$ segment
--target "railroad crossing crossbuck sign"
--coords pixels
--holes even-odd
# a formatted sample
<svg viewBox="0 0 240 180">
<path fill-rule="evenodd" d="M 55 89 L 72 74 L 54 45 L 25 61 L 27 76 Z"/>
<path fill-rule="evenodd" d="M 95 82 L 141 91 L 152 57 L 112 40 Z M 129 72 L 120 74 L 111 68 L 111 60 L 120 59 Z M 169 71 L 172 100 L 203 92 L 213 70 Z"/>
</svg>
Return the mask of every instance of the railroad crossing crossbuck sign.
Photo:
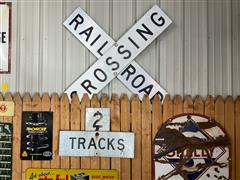
<svg viewBox="0 0 240 180">
<path fill-rule="evenodd" d="M 95 23 L 81 8 L 77 8 L 64 22 L 65 27 L 74 34 L 76 38 L 82 42 L 99 60 L 96 62 L 65 91 L 70 99 L 73 92 L 77 92 L 79 98 L 82 98 L 83 94 L 86 93 L 91 97 L 94 93 L 98 93 L 112 80 L 116 77 L 127 87 L 134 93 L 138 94 L 141 100 L 146 93 L 151 99 L 155 94 L 159 94 L 162 101 L 167 93 L 149 74 L 147 74 L 133 59 L 142 51 L 172 23 L 171 19 L 155 4 L 139 21 L 116 42 Z"/>
</svg>

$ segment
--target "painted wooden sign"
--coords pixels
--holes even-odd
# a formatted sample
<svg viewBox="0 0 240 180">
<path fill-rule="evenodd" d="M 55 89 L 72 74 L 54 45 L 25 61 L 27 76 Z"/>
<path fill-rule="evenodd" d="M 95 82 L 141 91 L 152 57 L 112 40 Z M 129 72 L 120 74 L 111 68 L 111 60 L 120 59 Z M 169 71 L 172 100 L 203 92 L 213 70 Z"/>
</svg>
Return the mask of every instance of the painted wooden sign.
<svg viewBox="0 0 240 180">
<path fill-rule="evenodd" d="M 11 41 L 11 3 L 4 3 L 0 2 L 0 23 L 1 21 L 0 28 L 0 73 L 8 73 L 10 72 L 10 68 L 11 48 L 10 50 L 11 44 L 10 45 Z"/>
<path fill-rule="evenodd" d="M 3 180 L 11 180 L 12 168 L 12 124 L 6 123 L 0 123 L 0 179 Z"/>
<path fill-rule="evenodd" d="M 86 93 L 91 97 L 95 93 L 99 92 L 110 82 L 117 76 L 132 92 L 138 94 L 141 99 L 143 98 L 144 94 L 148 94 L 152 98 L 155 94 L 159 94 L 162 101 L 167 93 L 167 92 L 139 66 L 136 62 L 132 62 L 137 55 L 141 53 L 148 45 L 170 25 L 172 21 L 170 19 L 156 4 L 129 30 L 115 43 L 113 39 L 112 39 L 80 8 L 78 8 L 68 17 L 64 23 L 65 27 L 73 33 L 77 39 L 81 41 L 99 60 L 95 63 L 79 78 L 71 85 L 67 88 L 66 92 L 70 99 L 73 92 L 77 92 L 80 98 Z"/>
<path fill-rule="evenodd" d="M 192 180 L 199 179 L 203 180 L 220 179 L 224 180 L 229 179 L 229 148 L 230 144 L 227 136 L 220 126 L 213 120 L 203 116 L 194 114 L 184 114 L 173 118 L 172 118 L 162 125 L 154 140 L 154 148 L 153 146 L 154 153 L 153 157 L 154 175 L 154 180 L 185 180 L 187 179 Z"/>
<path fill-rule="evenodd" d="M 26 180 L 118 180 L 118 172 L 115 170 L 102 170 L 94 169 L 96 170 L 80 169 L 27 169 L 26 172 Z"/>
</svg>

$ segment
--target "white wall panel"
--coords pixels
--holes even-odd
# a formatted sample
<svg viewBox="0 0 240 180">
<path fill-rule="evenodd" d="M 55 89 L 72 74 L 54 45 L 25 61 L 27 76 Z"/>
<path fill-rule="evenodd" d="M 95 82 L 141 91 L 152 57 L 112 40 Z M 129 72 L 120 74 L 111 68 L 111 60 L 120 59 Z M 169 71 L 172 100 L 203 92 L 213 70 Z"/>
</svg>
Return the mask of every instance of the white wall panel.
<svg viewBox="0 0 240 180">
<path fill-rule="evenodd" d="M 173 21 L 170 27 L 162 34 L 135 59 L 151 76 L 173 96 L 177 94 L 184 95 L 189 94 L 193 96 L 200 94 L 205 97 L 209 94 L 214 96 L 217 95 L 234 95 L 235 97 L 240 94 L 240 0 L 203 0 L 199 1 L 181 0 L 131 0 L 127 1 L 111 0 L 90 0 L 25 1 L 15 0 L 12 5 L 12 55 L 11 74 L 0 74 L 0 86 L 4 83 L 8 83 L 10 92 L 20 91 L 22 94 L 26 91 L 33 93 L 37 91 L 42 92 L 56 92 L 61 93 L 92 64 L 97 60 L 69 31 L 64 28 L 62 22 L 79 6 L 83 9 L 116 41 L 151 7 L 157 3 L 162 9 Z M 104 88 L 103 92 L 108 93 L 126 93 L 131 95 L 131 93 L 119 80 L 115 79 L 111 84 Z"/>
</svg>

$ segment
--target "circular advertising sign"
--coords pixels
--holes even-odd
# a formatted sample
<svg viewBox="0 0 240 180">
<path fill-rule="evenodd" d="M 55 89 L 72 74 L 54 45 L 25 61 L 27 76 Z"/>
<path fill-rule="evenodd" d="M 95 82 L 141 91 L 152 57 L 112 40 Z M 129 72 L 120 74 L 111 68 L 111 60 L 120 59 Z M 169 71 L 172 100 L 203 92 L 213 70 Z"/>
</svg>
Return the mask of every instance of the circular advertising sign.
<svg viewBox="0 0 240 180">
<path fill-rule="evenodd" d="M 212 179 L 229 179 L 229 151 L 230 143 L 229 139 L 224 131 L 217 122 L 205 116 L 194 114 L 181 114 L 183 115 L 175 116 L 164 123 L 158 132 L 154 140 L 153 149 L 154 153 L 153 157 L 154 175 L 154 180 L 192 180 L 199 179 L 203 180 Z"/>
</svg>

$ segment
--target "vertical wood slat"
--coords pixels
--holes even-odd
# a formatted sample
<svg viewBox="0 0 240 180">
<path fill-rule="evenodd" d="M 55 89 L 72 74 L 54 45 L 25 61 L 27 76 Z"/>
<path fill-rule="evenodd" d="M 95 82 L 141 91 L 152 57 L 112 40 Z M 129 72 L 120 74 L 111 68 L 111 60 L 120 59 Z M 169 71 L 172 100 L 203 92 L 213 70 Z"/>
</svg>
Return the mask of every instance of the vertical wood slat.
<svg viewBox="0 0 240 180">
<path fill-rule="evenodd" d="M 89 107 L 90 107 L 90 102 L 89 98 L 87 94 L 84 94 L 82 99 L 80 109 L 81 107 L 81 131 L 84 131 L 85 129 L 85 116 L 86 108 Z M 89 157 L 82 157 L 81 160 L 81 168 L 86 169 L 90 169 L 91 162 Z"/>
<path fill-rule="evenodd" d="M 162 104 L 158 95 L 157 95 L 153 98 L 152 107 L 152 139 L 153 141 L 158 131 L 161 126 L 163 121 L 162 112 Z"/>
<path fill-rule="evenodd" d="M 12 179 L 18 179 L 20 180 L 22 175 L 22 170 L 20 155 L 21 137 L 21 128 L 22 110 L 22 100 L 19 93 L 16 93 L 14 96 L 14 101 L 15 103 L 14 108 L 15 106 L 13 121 L 13 143 L 14 145 L 12 149 Z"/>
<path fill-rule="evenodd" d="M 109 158 L 104 157 L 100 158 L 100 161 L 101 169 L 110 169 L 110 158 Z M 102 94 L 101 103 L 101 108 L 110 108 L 110 102 L 108 98 L 108 95 L 106 94 Z M 111 123 L 111 120 L 110 121 Z"/>
<path fill-rule="evenodd" d="M 91 157 L 91 169 L 99 169 L 100 167 L 100 158 L 98 157 Z M 91 102 L 91 107 L 94 108 L 98 108 L 100 107 L 100 103 L 96 94 L 95 93 L 92 97 Z"/>
<path fill-rule="evenodd" d="M 70 122 L 69 123 L 70 119 L 70 113 L 69 102 L 67 94 L 64 94 L 61 98 L 61 100 L 60 105 L 61 103 L 60 110 L 61 114 L 60 119 L 60 130 L 69 130 Z M 70 162 L 70 161 L 69 157 L 62 157 L 61 156 L 60 161 L 61 168 L 69 168 Z"/>
<path fill-rule="evenodd" d="M 120 104 L 118 95 L 114 94 L 113 93 L 110 106 L 111 116 L 111 131 L 112 131 L 115 132 L 113 131 L 119 132 L 121 127 L 120 120 Z M 120 158 L 111 158 L 111 169 L 116 169 L 120 174 L 121 170 L 121 165 Z"/>
<path fill-rule="evenodd" d="M 31 98 L 29 93 L 25 93 L 23 97 L 23 111 L 31 111 L 32 109 L 32 103 Z M 31 165 L 32 165 L 30 160 L 22 160 L 22 179 L 25 179 L 25 173 L 26 169 L 31 167 Z M 21 120 L 21 125 L 22 123 L 22 118 Z"/>
<path fill-rule="evenodd" d="M 80 108 L 80 104 L 79 99 L 76 93 L 74 94 L 73 94 L 71 102 L 71 123 L 70 127 L 71 131 L 78 130 L 78 132 L 81 128 L 80 122 L 81 122 L 80 116 L 81 116 Z M 70 168 L 80 168 L 80 157 L 71 157 L 70 160 Z"/>
<path fill-rule="evenodd" d="M 221 96 L 217 96 L 215 103 L 215 119 L 219 124 L 220 122 L 220 124 L 224 129 L 224 102 Z"/>
<path fill-rule="evenodd" d="M 173 107 L 172 102 L 170 95 L 166 95 L 166 96 L 163 103 L 163 122 L 166 122 L 170 117 L 171 119 L 172 115 L 173 110 L 172 112 Z"/>
<path fill-rule="evenodd" d="M 185 98 L 184 103 L 184 113 L 193 113 L 193 104 L 192 97 L 189 95 L 188 94 Z"/>
<path fill-rule="evenodd" d="M 121 132 L 129 132 L 131 128 L 130 125 L 131 121 L 130 108 L 130 102 L 128 97 L 125 93 L 121 98 Z M 129 180 L 131 179 L 131 174 L 130 159 L 121 159 L 121 170 L 120 179 Z"/>
<path fill-rule="evenodd" d="M 42 107 L 40 94 L 39 93 L 35 93 L 33 96 L 32 101 L 32 111 L 39 111 L 37 112 L 41 111 Z M 32 168 L 37 168 L 41 167 L 41 161 L 39 160 L 33 160 L 32 163 Z"/>
<path fill-rule="evenodd" d="M 197 96 L 195 99 L 194 104 L 194 113 L 203 115 L 204 113 L 204 104 L 202 99 L 201 96 Z"/>
<path fill-rule="evenodd" d="M 180 95 L 176 95 L 176 97 L 174 99 L 173 111 L 173 115 L 176 116 L 182 113 L 183 113 L 183 104 L 182 97 Z"/>
<path fill-rule="evenodd" d="M 215 115 L 215 106 L 212 96 L 207 96 L 207 98 L 204 105 L 204 114 L 209 117 L 214 119 Z"/>
<path fill-rule="evenodd" d="M 234 105 L 233 98 L 230 96 L 228 96 L 225 103 L 225 119 L 224 123 L 225 125 L 225 129 L 228 134 L 230 138 L 231 146 L 231 151 L 230 153 L 231 157 L 230 170 L 231 178 L 232 180 L 236 179 L 235 176 L 236 168 L 235 164 L 236 166 L 235 145 L 235 131 L 234 114 Z"/>
<path fill-rule="evenodd" d="M 236 139 L 235 137 L 235 142 L 234 142 L 236 145 L 236 153 L 235 151 L 236 157 L 236 169 L 235 167 L 236 173 L 236 177 L 234 178 L 239 179 L 240 179 L 240 170 L 239 172 L 240 166 L 240 145 L 239 141 L 240 137 L 240 97 L 239 95 L 236 101 L 235 108 L 235 131 L 236 131 L 235 135 Z"/>
<path fill-rule="evenodd" d="M 142 149 L 144 149 L 142 152 L 142 179 L 152 179 L 151 168 L 152 170 L 151 164 L 152 160 L 151 159 L 151 155 L 152 153 L 151 148 L 152 144 L 151 143 L 152 139 L 151 134 L 151 112 L 150 101 L 148 97 L 146 96 L 145 95 L 142 101 Z"/>
<path fill-rule="evenodd" d="M 42 97 L 42 103 L 41 110 L 44 112 L 51 111 L 51 105 L 50 98 L 48 94 L 49 93 L 44 93 Z M 51 162 L 50 160 L 48 161 L 42 161 L 42 168 L 50 168 L 50 164 Z M 54 129 L 51 130 L 54 131 Z M 53 141 L 55 141 L 54 138 Z M 54 120 L 53 123 L 54 125 Z M 53 115 L 54 117 L 54 114 Z M 53 135 L 53 132 L 52 133 Z"/>
<path fill-rule="evenodd" d="M 131 116 L 132 122 L 132 132 L 134 132 L 135 136 L 135 148 L 134 159 L 132 159 L 132 179 L 135 180 L 135 179 L 138 180 L 142 179 L 141 169 L 142 165 L 142 137 L 141 133 L 142 129 L 141 112 L 141 104 L 138 96 L 134 94 L 131 105 L 132 111 L 132 118 Z"/>
<path fill-rule="evenodd" d="M 60 108 L 60 104 L 59 97 L 57 93 L 54 93 L 51 98 L 51 110 L 53 113 L 53 146 L 52 150 L 53 154 L 53 159 L 51 161 L 51 168 L 56 168 L 60 167 L 60 159 L 58 155 L 59 149 L 58 151 L 59 138 L 60 120 L 60 112 L 61 114 Z"/>
</svg>

